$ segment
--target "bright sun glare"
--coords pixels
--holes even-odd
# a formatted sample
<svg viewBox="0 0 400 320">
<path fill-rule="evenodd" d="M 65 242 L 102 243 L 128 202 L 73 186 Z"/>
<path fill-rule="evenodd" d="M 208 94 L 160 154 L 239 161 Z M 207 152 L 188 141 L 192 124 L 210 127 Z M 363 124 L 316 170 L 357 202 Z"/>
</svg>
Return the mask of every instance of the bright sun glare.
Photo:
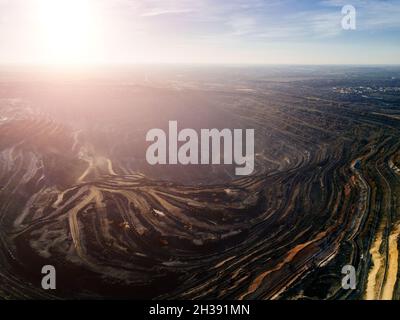
<svg viewBox="0 0 400 320">
<path fill-rule="evenodd" d="M 43 59 L 50 63 L 63 64 L 78 64 L 90 61 L 90 55 L 94 49 L 95 29 L 93 15 L 92 0 L 39 0 L 39 13 L 40 34 L 43 51 Z"/>
</svg>

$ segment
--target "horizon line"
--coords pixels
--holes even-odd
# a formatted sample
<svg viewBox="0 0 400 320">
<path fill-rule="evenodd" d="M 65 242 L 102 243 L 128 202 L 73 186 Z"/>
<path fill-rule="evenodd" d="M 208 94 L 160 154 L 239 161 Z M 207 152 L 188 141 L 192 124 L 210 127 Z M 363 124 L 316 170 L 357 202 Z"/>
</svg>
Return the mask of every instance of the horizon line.
<svg viewBox="0 0 400 320">
<path fill-rule="evenodd" d="M 0 63 L 0 68 L 9 67 L 31 67 L 58 68 L 63 69 L 68 68 L 72 69 L 81 68 L 116 67 L 127 67 L 150 66 L 237 66 L 252 67 L 260 66 L 258 67 L 267 66 L 316 66 L 314 67 L 323 66 L 341 66 L 364 67 L 400 67 L 400 63 L 334 63 L 319 63 L 315 64 L 307 63 L 280 63 L 240 62 L 231 62 L 227 63 L 215 62 L 132 62 L 110 63 L 93 63 L 71 64 L 62 64 L 40 63 Z"/>
</svg>

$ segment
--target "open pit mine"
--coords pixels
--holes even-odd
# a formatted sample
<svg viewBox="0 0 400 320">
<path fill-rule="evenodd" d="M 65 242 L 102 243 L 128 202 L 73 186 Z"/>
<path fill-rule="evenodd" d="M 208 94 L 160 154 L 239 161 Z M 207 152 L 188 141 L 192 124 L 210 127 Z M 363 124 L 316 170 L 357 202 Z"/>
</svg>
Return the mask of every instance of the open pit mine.
<svg viewBox="0 0 400 320">
<path fill-rule="evenodd" d="M 83 77 L 73 81 L 60 77 L 5 74 L 0 81 L 0 299 L 98 299 L 103 298 L 160 299 L 399 299 L 400 171 L 400 98 L 395 88 L 400 87 L 400 71 L 362 68 L 332 70 L 327 67 L 309 71 L 246 69 L 236 78 L 238 70 L 223 69 L 208 76 L 197 70 L 172 71 L 166 76 L 141 82 L 141 74 L 128 80 L 115 74 Z M 170 120 L 178 121 L 183 128 L 222 128 L 254 129 L 255 148 L 254 171 L 250 176 L 235 176 L 235 165 L 149 165 L 146 161 L 146 133 L 154 127 L 166 130 Z M 42 290 L 42 270 L 44 265 L 53 265 L 57 273 L 57 290 Z M 354 291 L 342 288 L 342 268 L 347 265 L 355 266 L 357 282 Z"/>
</svg>

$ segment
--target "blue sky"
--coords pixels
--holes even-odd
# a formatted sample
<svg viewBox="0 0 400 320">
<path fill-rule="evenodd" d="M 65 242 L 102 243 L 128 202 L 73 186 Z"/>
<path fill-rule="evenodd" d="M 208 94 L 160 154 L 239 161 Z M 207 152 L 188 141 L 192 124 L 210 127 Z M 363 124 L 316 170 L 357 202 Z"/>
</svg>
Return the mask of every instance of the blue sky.
<svg viewBox="0 0 400 320">
<path fill-rule="evenodd" d="M 268 1 L 256 0 L 51 0 L 53 4 L 58 2 L 66 7 L 68 1 L 70 10 L 58 10 L 47 0 L 0 0 L 0 62 L 7 63 L 29 62 L 36 63 L 50 61 L 83 63 L 87 62 L 110 63 L 242 63 L 293 64 L 400 64 L 400 0 L 272 0 Z M 343 30 L 341 26 L 342 15 L 341 8 L 349 3 L 356 8 L 357 30 Z M 49 7 L 44 16 L 37 15 L 37 7 Z M 73 22 L 75 29 L 66 25 Z M 76 12 L 80 20 L 75 23 Z M 74 59 L 69 59 L 68 54 L 74 55 Z"/>
</svg>

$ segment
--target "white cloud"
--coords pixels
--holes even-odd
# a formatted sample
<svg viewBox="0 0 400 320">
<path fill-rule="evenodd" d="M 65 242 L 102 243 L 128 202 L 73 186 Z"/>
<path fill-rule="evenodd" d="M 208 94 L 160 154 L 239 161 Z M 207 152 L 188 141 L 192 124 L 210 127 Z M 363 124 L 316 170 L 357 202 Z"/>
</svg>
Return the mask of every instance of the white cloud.
<svg viewBox="0 0 400 320">
<path fill-rule="evenodd" d="M 164 15 L 169 14 L 176 14 L 189 13 L 194 11 L 190 9 L 154 9 L 154 10 L 147 12 L 141 14 L 142 17 L 148 17 Z"/>
</svg>

